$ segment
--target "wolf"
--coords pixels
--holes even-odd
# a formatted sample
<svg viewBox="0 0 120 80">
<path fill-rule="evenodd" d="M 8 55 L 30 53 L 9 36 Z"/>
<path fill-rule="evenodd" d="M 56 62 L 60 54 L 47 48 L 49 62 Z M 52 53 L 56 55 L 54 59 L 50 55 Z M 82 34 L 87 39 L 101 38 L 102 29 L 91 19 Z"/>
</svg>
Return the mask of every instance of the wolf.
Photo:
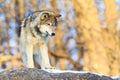
<svg viewBox="0 0 120 80">
<path fill-rule="evenodd" d="M 55 68 L 51 66 L 50 63 L 48 53 L 48 49 L 47 45 L 49 37 L 55 36 L 55 31 L 57 27 L 58 21 L 61 15 L 49 10 L 40 10 L 42 11 L 33 12 L 32 14 L 25 18 L 24 19 L 21 24 L 20 37 L 20 50 L 22 54 L 22 59 L 24 63 L 24 66 L 30 68 L 35 68 L 35 63 L 37 63 L 41 68 L 42 69 L 51 69 Z"/>
</svg>

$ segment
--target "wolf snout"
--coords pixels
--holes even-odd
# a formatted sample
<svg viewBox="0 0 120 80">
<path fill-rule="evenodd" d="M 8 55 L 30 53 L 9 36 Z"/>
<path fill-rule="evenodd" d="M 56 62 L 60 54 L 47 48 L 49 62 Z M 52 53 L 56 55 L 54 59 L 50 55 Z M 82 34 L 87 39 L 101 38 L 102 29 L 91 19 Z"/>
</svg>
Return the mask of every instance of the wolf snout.
<svg viewBox="0 0 120 80">
<path fill-rule="evenodd" d="M 55 32 L 51 32 L 51 33 L 47 31 L 46 30 L 47 34 L 47 35 L 51 36 L 55 36 Z"/>
<path fill-rule="evenodd" d="M 51 33 L 51 36 L 55 36 L 55 33 Z"/>
</svg>

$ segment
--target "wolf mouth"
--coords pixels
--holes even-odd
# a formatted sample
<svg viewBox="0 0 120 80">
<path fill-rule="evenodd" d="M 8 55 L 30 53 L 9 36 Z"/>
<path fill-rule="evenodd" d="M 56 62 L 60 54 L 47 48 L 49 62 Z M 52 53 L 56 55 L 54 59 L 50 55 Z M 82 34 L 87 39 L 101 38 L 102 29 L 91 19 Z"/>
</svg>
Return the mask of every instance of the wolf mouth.
<svg viewBox="0 0 120 80">
<path fill-rule="evenodd" d="M 51 36 L 48 31 L 44 32 L 44 33 L 39 30 L 38 26 L 37 26 L 34 28 L 38 35 L 49 36 Z"/>
<path fill-rule="evenodd" d="M 45 32 L 47 33 L 46 36 L 50 36 L 50 33 L 49 35 L 48 31 Z"/>
</svg>

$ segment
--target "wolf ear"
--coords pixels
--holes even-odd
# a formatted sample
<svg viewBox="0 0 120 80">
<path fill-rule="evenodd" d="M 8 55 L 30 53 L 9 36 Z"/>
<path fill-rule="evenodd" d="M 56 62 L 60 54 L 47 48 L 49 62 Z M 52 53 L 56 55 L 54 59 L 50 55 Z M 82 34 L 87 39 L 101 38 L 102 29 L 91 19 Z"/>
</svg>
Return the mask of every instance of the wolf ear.
<svg viewBox="0 0 120 80">
<path fill-rule="evenodd" d="M 43 13 L 41 16 L 41 20 L 43 20 L 49 17 L 49 14 L 47 13 Z"/>
<path fill-rule="evenodd" d="M 59 17 L 63 16 L 60 14 L 56 14 L 55 17 L 59 18 Z"/>
<path fill-rule="evenodd" d="M 60 23 L 61 18 L 59 18 L 63 15 L 59 14 L 56 14 L 55 17 L 58 23 L 59 21 Z"/>
</svg>

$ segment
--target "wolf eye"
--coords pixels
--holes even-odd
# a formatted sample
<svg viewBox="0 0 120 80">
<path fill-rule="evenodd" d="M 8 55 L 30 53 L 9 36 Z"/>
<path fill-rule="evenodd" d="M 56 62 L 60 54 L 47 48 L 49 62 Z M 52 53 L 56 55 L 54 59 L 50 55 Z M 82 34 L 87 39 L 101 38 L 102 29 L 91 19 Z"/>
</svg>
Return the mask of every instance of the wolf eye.
<svg viewBox="0 0 120 80">
<path fill-rule="evenodd" d="M 50 25 L 50 23 L 46 24 L 49 25 Z"/>
<path fill-rule="evenodd" d="M 46 13 L 44 16 L 44 18 L 47 18 L 48 17 Z"/>
<path fill-rule="evenodd" d="M 49 17 L 49 14 L 47 13 L 43 13 L 40 18 L 42 19 L 40 20 L 43 20 Z"/>
</svg>

